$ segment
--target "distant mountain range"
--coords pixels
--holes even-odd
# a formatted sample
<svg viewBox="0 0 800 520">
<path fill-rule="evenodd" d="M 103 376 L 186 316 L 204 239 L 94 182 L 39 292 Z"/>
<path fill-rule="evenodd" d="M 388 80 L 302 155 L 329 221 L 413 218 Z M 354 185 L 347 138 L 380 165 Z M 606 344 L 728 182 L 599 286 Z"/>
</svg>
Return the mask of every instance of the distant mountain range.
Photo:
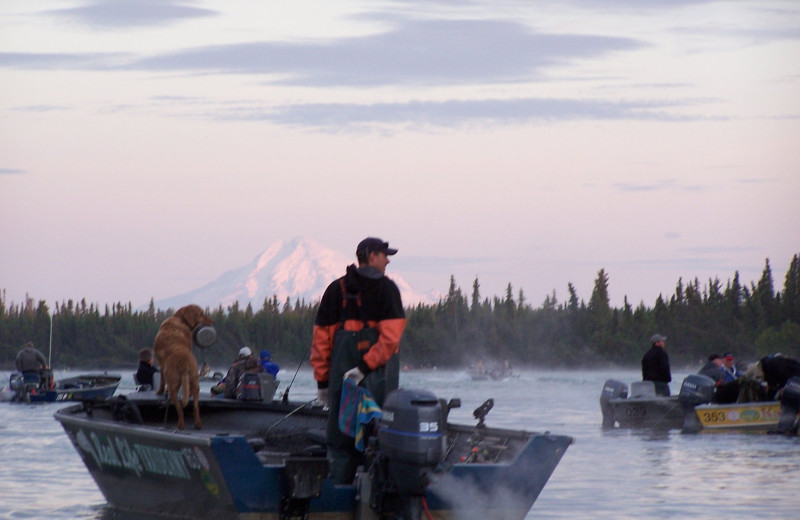
<svg viewBox="0 0 800 520">
<path fill-rule="evenodd" d="M 289 241 L 280 240 L 274 243 L 245 266 L 226 272 L 209 284 L 183 294 L 155 301 L 155 306 L 160 309 L 175 308 L 191 303 L 214 309 L 221 305 L 225 308 L 238 301 L 240 308 L 245 308 L 249 302 L 255 310 L 261 308 L 265 300 L 276 296 L 279 303 L 283 304 L 288 297 L 292 304 L 299 299 L 309 303 L 320 299 L 325 289 L 331 282 L 344 274 L 346 266 L 355 262 L 355 254 L 346 255 L 326 247 L 308 238 L 296 238 Z M 437 297 L 418 292 L 390 267 L 386 274 L 399 286 L 404 305 L 428 304 L 436 301 Z"/>
</svg>

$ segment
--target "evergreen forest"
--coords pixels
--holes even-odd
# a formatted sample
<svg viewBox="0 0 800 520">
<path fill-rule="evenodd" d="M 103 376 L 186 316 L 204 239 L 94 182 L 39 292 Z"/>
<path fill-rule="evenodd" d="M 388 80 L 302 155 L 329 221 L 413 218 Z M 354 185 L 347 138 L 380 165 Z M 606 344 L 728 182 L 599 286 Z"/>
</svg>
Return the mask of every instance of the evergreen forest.
<svg viewBox="0 0 800 520">
<path fill-rule="evenodd" d="M 723 284 L 718 278 L 705 281 L 679 279 L 669 296 L 660 295 L 651 307 L 641 303 L 634 308 L 625 298 L 622 308 L 612 308 L 609 301 L 609 274 L 600 268 L 588 302 L 580 298 L 575 287 L 569 282 L 566 301 L 558 300 L 554 291 L 537 308 L 529 303 L 521 289 L 516 294 L 510 282 L 503 296 L 482 296 L 477 277 L 465 292 L 451 275 L 448 293 L 436 303 L 406 308 L 407 326 L 401 342 L 401 364 L 416 367 L 462 368 L 482 358 L 488 362 L 508 361 L 514 366 L 569 368 L 637 367 L 652 335 L 657 332 L 668 336 L 666 347 L 673 367 L 698 368 L 710 353 L 733 352 L 738 359 L 750 362 L 777 352 L 800 359 L 800 259 L 795 254 L 780 286 L 776 287 L 768 258 L 759 281 L 741 282 L 738 271 Z M 56 368 L 134 368 L 138 363 L 138 350 L 152 345 L 159 326 L 175 309 L 156 309 L 152 302 L 147 310 L 133 310 L 131 303 L 99 306 L 86 300 L 49 303 L 29 298 L 22 303 L 7 302 L 4 290 L 0 296 L 0 369 L 13 370 L 15 355 L 30 340 Z M 231 306 L 205 310 L 214 320 L 218 341 L 209 349 L 194 349 L 199 364 L 204 361 L 222 370 L 232 362 L 241 346 L 248 345 L 256 352 L 266 348 L 284 369 L 290 370 L 308 358 L 313 323 L 318 303 L 279 301 L 274 297 L 263 302 L 262 308 Z"/>
</svg>

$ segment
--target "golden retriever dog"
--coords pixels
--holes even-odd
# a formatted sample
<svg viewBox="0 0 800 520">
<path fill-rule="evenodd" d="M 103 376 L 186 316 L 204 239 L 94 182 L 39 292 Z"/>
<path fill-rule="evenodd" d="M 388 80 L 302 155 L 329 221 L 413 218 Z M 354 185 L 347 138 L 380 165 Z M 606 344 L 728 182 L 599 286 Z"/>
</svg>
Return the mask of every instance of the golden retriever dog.
<svg viewBox="0 0 800 520">
<path fill-rule="evenodd" d="M 178 415 L 178 429 L 185 429 L 183 408 L 188 404 L 189 396 L 193 396 L 194 425 L 197 430 L 202 427 L 199 410 L 199 386 L 197 361 L 192 352 L 192 330 L 199 325 L 213 325 L 213 320 L 207 317 L 199 306 L 193 304 L 182 307 L 162 323 L 156 336 L 153 349 L 161 371 L 161 379 L 157 394 L 163 394 L 167 388 L 170 400 L 175 407 Z M 178 400 L 179 392 L 182 396 L 180 406 Z"/>
</svg>

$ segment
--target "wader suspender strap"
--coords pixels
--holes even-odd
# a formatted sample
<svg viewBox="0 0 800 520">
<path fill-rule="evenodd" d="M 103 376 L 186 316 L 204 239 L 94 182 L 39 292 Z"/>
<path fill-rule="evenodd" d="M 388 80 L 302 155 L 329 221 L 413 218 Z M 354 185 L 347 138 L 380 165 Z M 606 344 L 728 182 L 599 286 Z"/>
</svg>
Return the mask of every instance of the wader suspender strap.
<svg viewBox="0 0 800 520">
<path fill-rule="evenodd" d="M 342 293 L 342 309 L 340 321 L 340 330 L 344 330 L 344 324 L 346 320 L 345 314 L 345 310 L 347 306 L 347 300 L 351 299 L 356 301 L 357 308 L 359 317 L 363 323 L 363 328 L 368 328 L 368 323 L 364 316 L 362 306 L 361 291 L 354 295 L 347 292 L 344 281 L 344 277 L 339 279 L 340 288 Z"/>
</svg>

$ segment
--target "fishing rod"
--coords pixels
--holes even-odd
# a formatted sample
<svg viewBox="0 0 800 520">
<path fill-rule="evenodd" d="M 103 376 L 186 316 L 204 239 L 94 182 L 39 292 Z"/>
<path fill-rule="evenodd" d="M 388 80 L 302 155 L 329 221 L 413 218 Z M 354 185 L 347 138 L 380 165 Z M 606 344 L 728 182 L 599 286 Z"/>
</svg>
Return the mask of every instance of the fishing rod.
<svg viewBox="0 0 800 520">
<path fill-rule="evenodd" d="M 301 410 L 315 401 L 313 399 L 309 401 L 300 405 L 283 417 L 271 425 L 267 430 L 264 435 L 268 435 L 273 429 L 281 423 L 288 418 Z"/>
<path fill-rule="evenodd" d="M 305 358 L 301 358 L 301 360 L 291 381 L 284 392 L 282 398 L 282 404 L 285 405 L 288 403 L 288 397 L 289 391 L 303 363 Z"/>
</svg>

